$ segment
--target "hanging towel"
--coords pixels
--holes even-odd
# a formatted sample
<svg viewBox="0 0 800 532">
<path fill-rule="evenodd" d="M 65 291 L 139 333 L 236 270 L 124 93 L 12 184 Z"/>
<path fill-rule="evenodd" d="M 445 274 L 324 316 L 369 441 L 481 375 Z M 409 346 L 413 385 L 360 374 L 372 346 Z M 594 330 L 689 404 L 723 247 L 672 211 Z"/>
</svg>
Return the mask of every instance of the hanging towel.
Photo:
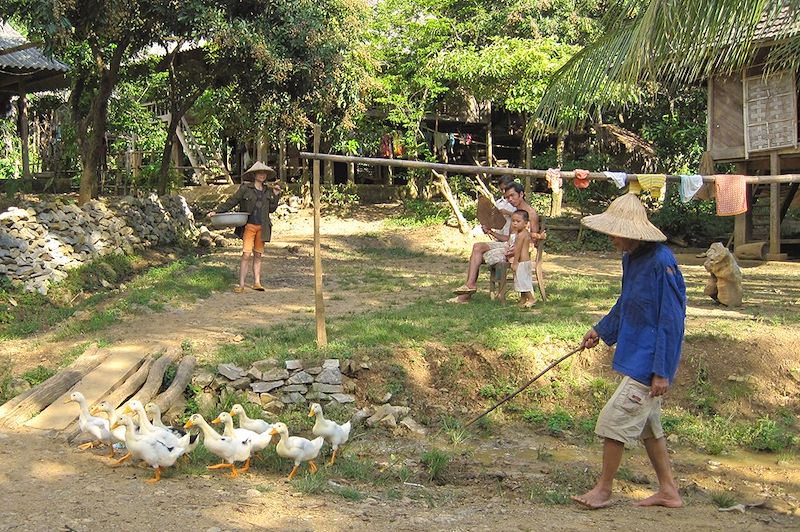
<svg viewBox="0 0 800 532">
<path fill-rule="evenodd" d="M 562 180 L 559 168 L 549 168 L 546 172 L 545 177 L 548 184 L 554 194 L 558 194 L 561 190 L 562 186 Z"/>
<path fill-rule="evenodd" d="M 666 176 L 663 174 L 637 174 L 637 177 L 639 184 L 641 190 L 647 190 L 653 198 L 659 201 L 663 198 L 665 190 L 666 180 Z"/>
<path fill-rule="evenodd" d="M 589 185 L 589 171 L 581 169 L 575 169 L 574 172 L 575 176 L 573 181 L 573 185 L 578 189 L 586 189 Z"/>
<path fill-rule="evenodd" d="M 604 171 L 603 173 L 612 181 L 616 184 L 617 188 L 620 189 L 624 187 L 626 183 L 627 178 L 627 174 L 624 172 L 618 172 Z"/>
<path fill-rule="evenodd" d="M 745 177 L 741 175 L 715 175 L 715 182 L 717 216 L 729 216 L 741 214 L 747 212 L 747 205 L 746 182 Z"/>
<path fill-rule="evenodd" d="M 702 186 L 703 184 L 703 180 L 701 175 L 680 175 L 681 182 L 680 187 L 680 201 L 687 204 L 695 195 Z"/>
</svg>

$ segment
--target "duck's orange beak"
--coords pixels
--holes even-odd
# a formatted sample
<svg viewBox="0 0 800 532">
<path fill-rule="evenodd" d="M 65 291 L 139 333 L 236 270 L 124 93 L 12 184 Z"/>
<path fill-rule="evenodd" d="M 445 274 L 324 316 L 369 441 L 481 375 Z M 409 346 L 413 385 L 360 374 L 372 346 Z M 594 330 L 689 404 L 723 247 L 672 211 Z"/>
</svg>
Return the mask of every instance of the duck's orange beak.
<svg viewBox="0 0 800 532">
<path fill-rule="evenodd" d="M 279 433 L 277 429 L 273 428 L 270 432 L 270 435 L 278 435 Z"/>
<path fill-rule="evenodd" d="M 194 426 L 191 420 L 186 420 L 188 421 L 184 424 L 184 428 L 187 429 L 188 429 Z"/>
<path fill-rule="evenodd" d="M 132 409 L 129 404 L 128 406 L 127 403 L 123 412 L 125 414 L 133 414 L 135 413 L 133 409 Z"/>
<path fill-rule="evenodd" d="M 229 412 L 229 416 L 230 415 L 234 417 L 237 415 L 233 410 Z"/>
<path fill-rule="evenodd" d="M 219 417 L 216 417 L 215 419 L 210 422 L 213 424 L 217 424 L 221 423 L 221 421 Z"/>
<path fill-rule="evenodd" d="M 315 416 L 315 412 L 314 409 L 311 409 L 309 412 L 308 417 L 313 417 Z"/>
</svg>

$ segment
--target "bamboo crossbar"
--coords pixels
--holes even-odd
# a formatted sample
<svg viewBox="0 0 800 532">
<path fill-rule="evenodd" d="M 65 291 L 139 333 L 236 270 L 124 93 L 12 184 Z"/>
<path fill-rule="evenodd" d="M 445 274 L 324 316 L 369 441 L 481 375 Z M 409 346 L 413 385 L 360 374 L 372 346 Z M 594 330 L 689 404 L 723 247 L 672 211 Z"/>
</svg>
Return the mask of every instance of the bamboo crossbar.
<svg viewBox="0 0 800 532">
<path fill-rule="evenodd" d="M 410 160 L 386 158 L 374 158 L 307 152 L 300 152 L 299 157 L 305 159 L 384 166 L 424 169 L 463 174 L 475 174 L 508 175 L 524 177 L 528 176 L 541 179 L 545 178 L 546 170 L 449 164 Z M 772 176 L 744 176 L 747 184 L 793 183 L 800 182 L 800 174 L 785 174 Z M 606 181 L 611 180 L 603 172 L 589 172 L 589 180 Z M 575 176 L 574 171 L 561 171 L 561 177 L 569 179 Z M 666 175 L 666 180 L 680 182 L 680 175 Z M 703 175 L 703 181 L 712 184 L 715 180 L 713 175 Z M 626 182 L 638 181 L 637 174 L 627 174 Z"/>
</svg>

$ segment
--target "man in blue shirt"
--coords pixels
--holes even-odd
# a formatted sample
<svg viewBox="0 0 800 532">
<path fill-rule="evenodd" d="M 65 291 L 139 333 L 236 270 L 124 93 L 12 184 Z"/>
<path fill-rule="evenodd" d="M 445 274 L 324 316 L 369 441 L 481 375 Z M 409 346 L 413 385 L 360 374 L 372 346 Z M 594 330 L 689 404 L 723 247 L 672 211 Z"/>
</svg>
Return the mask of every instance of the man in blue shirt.
<svg viewBox="0 0 800 532">
<path fill-rule="evenodd" d="M 592 510 L 610 505 L 613 481 L 621 462 L 625 444 L 642 440 L 659 481 L 659 491 L 639 502 L 637 506 L 663 506 L 677 508 L 683 504 L 673 476 L 661 422 L 661 396 L 666 393 L 675 375 L 680 358 L 686 307 L 685 285 L 674 256 L 669 248 L 660 242 L 666 241 L 665 235 L 648 221 L 645 209 L 636 195 L 629 193 L 615 200 L 604 213 L 583 218 L 582 223 L 592 229 L 609 235 L 615 248 L 623 253 L 623 272 L 621 293 L 615 305 L 583 338 L 582 347 L 593 348 L 601 339 L 608 345 L 616 345 L 612 368 L 625 377 L 599 415 L 595 432 L 604 439 L 603 461 L 601 474 L 593 490 L 572 499 Z"/>
</svg>

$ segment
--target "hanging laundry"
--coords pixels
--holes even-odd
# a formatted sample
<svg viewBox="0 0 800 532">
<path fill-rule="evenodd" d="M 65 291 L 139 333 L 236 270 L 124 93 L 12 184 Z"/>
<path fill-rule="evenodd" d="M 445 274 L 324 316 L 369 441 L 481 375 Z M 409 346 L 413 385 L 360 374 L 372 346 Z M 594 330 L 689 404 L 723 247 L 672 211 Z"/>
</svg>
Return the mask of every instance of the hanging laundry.
<svg viewBox="0 0 800 532">
<path fill-rule="evenodd" d="M 574 172 L 575 176 L 573 181 L 573 185 L 578 189 L 586 189 L 589 185 L 589 171 L 581 169 L 575 169 Z"/>
<path fill-rule="evenodd" d="M 639 191 L 643 190 L 647 190 L 653 198 L 659 201 L 663 198 L 666 186 L 666 176 L 663 174 L 637 174 L 637 178 L 639 186 Z"/>
<path fill-rule="evenodd" d="M 447 143 L 447 150 L 449 155 L 452 155 L 455 145 L 455 134 L 453 133 L 449 133 Z"/>
<path fill-rule="evenodd" d="M 545 177 L 548 184 L 551 189 L 553 194 L 558 194 L 561 190 L 563 182 L 562 181 L 560 170 L 559 168 L 549 168 L 546 172 Z"/>
<path fill-rule="evenodd" d="M 624 172 L 619 172 L 603 171 L 604 175 L 609 178 L 613 182 L 614 182 L 618 189 L 623 188 L 626 184 L 627 178 L 627 174 Z"/>
<path fill-rule="evenodd" d="M 380 152 L 380 156 L 384 158 L 390 158 L 392 155 L 391 142 L 391 138 L 389 134 L 383 134 L 381 141 Z"/>
<path fill-rule="evenodd" d="M 473 140 L 472 135 L 471 133 L 467 133 L 464 138 L 464 144 L 468 146 L 471 145 L 471 144 Z"/>
<path fill-rule="evenodd" d="M 745 213 L 748 209 L 747 204 L 746 181 L 745 177 L 741 175 L 715 175 L 716 208 L 718 216 L 730 216 Z"/>
<path fill-rule="evenodd" d="M 687 204 L 695 195 L 703 185 L 703 180 L 701 175 L 680 175 L 680 201 Z"/>
</svg>

